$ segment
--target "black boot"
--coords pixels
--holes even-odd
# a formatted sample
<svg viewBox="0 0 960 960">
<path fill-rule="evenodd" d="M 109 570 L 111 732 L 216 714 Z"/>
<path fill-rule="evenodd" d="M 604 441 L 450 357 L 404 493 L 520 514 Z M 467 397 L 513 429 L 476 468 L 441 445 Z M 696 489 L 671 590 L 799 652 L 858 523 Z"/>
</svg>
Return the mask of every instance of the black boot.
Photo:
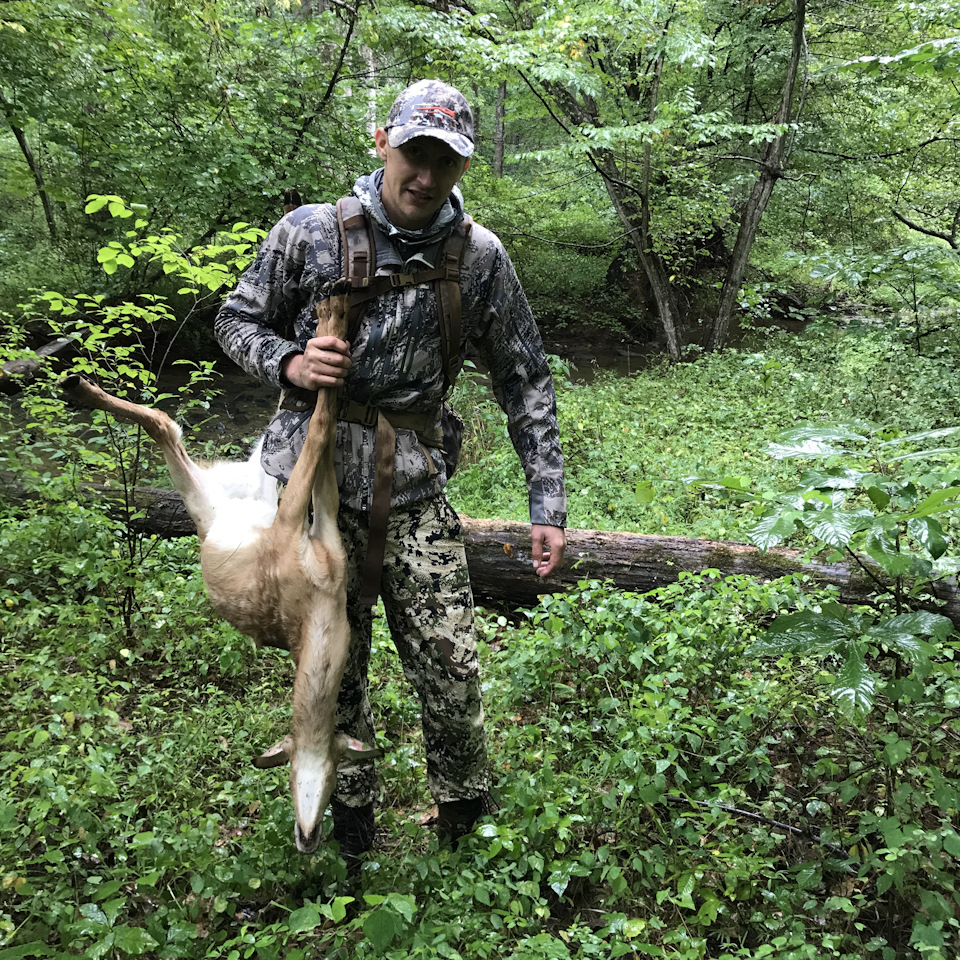
<svg viewBox="0 0 960 960">
<path fill-rule="evenodd" d="M 350 807 L 334 798 L 331 802 L 333 818 L 333 838 L 338 842 L 341 856 L 346 863 L 347 875 L 345 890 L 346 895 L 354 896 L 360 885 L 362 866 L 362 857 L 372 849 L 375 833 L 374 805 L 372 803 L 361 807 Z"/>
<path fill-rule="evenodd" d="M 438 803 L 438 814 L 436 830 L 440 846 L 449 846 L 451 850 L 456 850 L 459 840 L 471 831 L 477 819 L 484 814 L 491 812 L 490 800 L 486 794 L 475 798 Z"/>
</svg>

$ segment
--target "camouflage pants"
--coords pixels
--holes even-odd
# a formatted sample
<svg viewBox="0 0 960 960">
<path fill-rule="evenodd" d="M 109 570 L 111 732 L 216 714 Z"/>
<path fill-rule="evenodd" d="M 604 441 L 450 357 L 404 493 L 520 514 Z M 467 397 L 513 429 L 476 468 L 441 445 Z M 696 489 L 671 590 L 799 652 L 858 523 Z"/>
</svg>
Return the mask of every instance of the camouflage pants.
<svg viewBox="0 0 960 960">
<path fill-rule="evenodd" d="M 474 798 L 487 790 L 487 763 L 478 655 L 474 633 L 474 608 L 459 519 L 443 495 L 390 510 L 381 591 L 388 625 L 405 674 L 420 698 L 429 790 L 436 802 Z M 369 514 L 340 509 L 339 524 L 347 556 L 347 602 L 351 633 L 350 654 L 338 697 L 337 729 L 372 745 L 375 740 L 367 677 L 372 635 L 372 609 L 358 602 L 361 574 L 366 549 Z M 371 762 L 340 766 L 336 798 L 352 807 L 374 802 L 378 793 L 376 770 Z"/>
</svg>

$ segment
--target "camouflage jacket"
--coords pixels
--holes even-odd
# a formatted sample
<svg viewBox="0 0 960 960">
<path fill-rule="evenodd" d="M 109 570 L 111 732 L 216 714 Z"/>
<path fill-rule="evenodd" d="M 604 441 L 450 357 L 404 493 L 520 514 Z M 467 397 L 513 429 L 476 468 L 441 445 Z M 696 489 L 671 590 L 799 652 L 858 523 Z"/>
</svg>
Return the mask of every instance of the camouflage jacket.
<svg viewBox="0 0 960 960">
<path fill-rule="evenodd" d="M 462 351 L 472 350 L 489 369 L 496 399 L 507 415 L 509 434 L 526 473 L 531 523 L 566 526 L 566 501 L 553 384 L 539 332 L 511 261 L 496 235 L 475 223 L 462 262 Z M 343 273 L 342 252 L 335 207 L 328 203 L 298 207 L 277 223 L 217 316 L 214 333 L 227 355 L 253 376 L 281 387 L 281 362 L 315 335 L 314 306 Z M 431 283 L 392 290 L 368 305 L 351 347 L 352 363 L 343 390 L 347 399 L 384 408 L 439 416 L 444 384 L 435 285 Z M 427 230 L 414 233 L 391 226 L 379 202 L 377 174 L 359 179 L 354 191 L 374 218 L 378 274 L 432 266 L 443 240 L 461 219 L 462 202 L 456 189 Z M 336 467 L 342 505 L 369 511 L 373 495 L 375 427 L 340 420 L 337 429 Z M 447 482 L 441 450 L 423 447 L 415 432 L 397 428 L 392 506 L 400 506 L 438 493 Z M 262 463 L 268 474 L 286 481 L 302 445 L 309 413 L 279 409 L 266 430 Z"/>
</svg>

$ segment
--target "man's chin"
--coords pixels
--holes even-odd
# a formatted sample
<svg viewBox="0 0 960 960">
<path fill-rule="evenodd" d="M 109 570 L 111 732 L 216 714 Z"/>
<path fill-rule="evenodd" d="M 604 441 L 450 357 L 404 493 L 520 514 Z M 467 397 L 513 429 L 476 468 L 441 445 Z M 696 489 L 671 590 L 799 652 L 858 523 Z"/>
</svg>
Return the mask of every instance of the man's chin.
<svg viewBox="0 0 960 960">
<path fill-rule="evenodd" d="M 421 229 L 429 224 L 435 215 L 440 206 L 433 201 L 427 201 L 421 202 L 415 201 L 411 201 L 404 212 L 406 219 L 410 225 L 408 229 Z"/>
</svg>

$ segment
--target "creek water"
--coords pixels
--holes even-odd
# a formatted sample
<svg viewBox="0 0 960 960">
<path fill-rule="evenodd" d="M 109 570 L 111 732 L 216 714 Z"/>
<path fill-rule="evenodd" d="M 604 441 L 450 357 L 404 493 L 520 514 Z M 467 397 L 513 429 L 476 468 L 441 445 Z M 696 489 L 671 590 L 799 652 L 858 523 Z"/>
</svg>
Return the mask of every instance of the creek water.
<svg viewBox="0 0 960 960">
<path fill-rule="evenodd" d="M 217 377 L 211 384 L 206 408 L 194 408 L 184 413 L 177 400 L 164 401 L 160 406 L 188 427 L 188 446 L 192 454 L 197 452 L 195 444 L 205 445 L 205 455 L 235 458 L 240 454 L 236 447 L 253 441 L 266 425 L 276 408 L 278 392 L 275 387 L 258 381 L 224 358 L 216 363 Z M 547 334 L 543 340 L 547 353 L 561 357 L 568 365 L 570 380 L 588 384 L 602 371 L 628 377 L 646 369 L 663 356 L 658 344 L 621 342 L 613 338 L 554 338 Z M 16 429 L 29 429 L 30 425 L 17 396 L 0 398 L 0 419 L 8 422 Z M 171 366 L 160 376 L 159 391 L 178 397 L 188 377 L 179 366 Z M 87 417 L 87 413 L 77 412 L 77 418 Z M 741 342 L 740 347 L 749 347 L 748 342 Z"/>
<path fill-rule="evenodd" d="M 193 411 L 187 418 L 195 428 L 194 439 L 211 442 L 214 448 L 253 439 L 266 425 L 276 408 L 278 389 L 256 380 L 227 360 L 218 360 L 216 367 L 219 377 L 212 383 L 208 411 Z M 548 353 L 560 356 L 568 363 L 571 379 L 578 382 L 591 382 L 599 371 L 609 371 L 622 376 L 630 376 L 647 367 L 659 355 L 654 345 L 618 344 L 593 345 L 589 348 L 579 347 L 571 351 L 569 344 L 548 340 L 544 342 Z M 187 378 L 174 366 L 160 377 L 161 392 L 178 393 Z M 169 414 L 176 415 L 176 404 L 169 402 L 162 405 Z"/>
</svg>

